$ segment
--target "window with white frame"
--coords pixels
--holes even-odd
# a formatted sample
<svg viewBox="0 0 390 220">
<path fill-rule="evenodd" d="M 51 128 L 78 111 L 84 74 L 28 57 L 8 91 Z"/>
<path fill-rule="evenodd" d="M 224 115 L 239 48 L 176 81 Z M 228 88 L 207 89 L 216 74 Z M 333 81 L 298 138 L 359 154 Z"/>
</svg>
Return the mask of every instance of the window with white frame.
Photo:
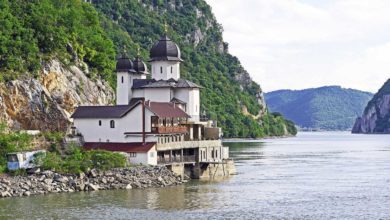
<svg viewBox="0 0 390 220">
<path fill-rule="evenodd" d="M 136 152 L 130 152 L 129 155 L 129 157 L 136 157 L 137 156 Z"/>
</svg>

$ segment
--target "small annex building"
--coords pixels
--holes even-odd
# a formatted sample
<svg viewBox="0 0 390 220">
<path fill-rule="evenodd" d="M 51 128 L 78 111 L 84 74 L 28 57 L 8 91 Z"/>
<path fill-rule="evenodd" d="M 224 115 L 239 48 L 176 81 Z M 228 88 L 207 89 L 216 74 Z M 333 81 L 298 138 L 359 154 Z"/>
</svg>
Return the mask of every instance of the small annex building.
<svg viewBox="0 0 390 220">
<path fill-rule="evenodd" d="M 157 157 L 156 142 L 146 142 L 145 144 L 141 143 L 111 143 L 93 142 L 85 143 L 84 148 L 87 150 L 105 150 L 109 151 L 127 153 L 128 162 L 134 164 L 142 164 L 157 165 Z"/>
</svg>

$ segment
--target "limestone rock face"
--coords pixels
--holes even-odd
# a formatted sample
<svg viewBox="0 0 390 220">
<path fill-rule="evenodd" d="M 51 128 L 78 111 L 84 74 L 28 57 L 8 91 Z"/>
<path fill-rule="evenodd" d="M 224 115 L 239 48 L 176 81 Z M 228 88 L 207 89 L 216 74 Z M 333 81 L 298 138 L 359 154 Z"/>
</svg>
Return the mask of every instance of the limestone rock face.
<svg viewBox="0 0 390 220">
<path fill-rule="evenodd" d="M 112 103 L 114 99 L 114 92 L 107 83 L 101 80 L 92 80 L 87 77 L 88 70 L 83 71 L 79 68 L 75 66 L 66 67 L 56 60 L 53 60 L 45 65 L 36 79 L 31 78 L 15 80 L 4 84 L 0 84 L 0 121 L 5 122 L 9 128 L 17 130 L 21 129 L 51 131 L 65 131 L 71 122 L 70 116 L 78 105 L 106 105 Z"/>
<path fill-rule="evenodd" d="M 238 69 L 238 70 L 234 75 L 235 80 L 240 84 L 241 90 L 248 89 L 250 89 L 252 85 L 253 87 L 254 82 L 247 71 L 242 67 Z M 260 106 L 260 110 L 257 116 L 257 118 L 260 118 L 261 117 L 267 112 L 266 103 L 263 91 L 259 88 L 256 94 L 257 101 Z"/>
<path fill-rule="evenodd" d="M 390 79 L 385 84 L 374 97 L 369 103 L 364 112 L 362 117 L 357 118 L 353 128 L 352 133 L 385 133 L 390 134 Z"/>
</svg>

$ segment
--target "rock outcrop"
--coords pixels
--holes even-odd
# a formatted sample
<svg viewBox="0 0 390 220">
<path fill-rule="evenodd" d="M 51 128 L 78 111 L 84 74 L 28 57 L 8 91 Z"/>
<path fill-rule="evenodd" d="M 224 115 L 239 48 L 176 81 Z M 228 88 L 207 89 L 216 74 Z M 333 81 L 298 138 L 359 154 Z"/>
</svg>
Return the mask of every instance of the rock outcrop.
<svg viewBox="0 0 390 220">
<path fill-rule="evenodd" d="M 145 167 L 118 168 L 106 171 L 91 170 L 87 175 L 83 173 L 77 175 L 65 174 L 61 174 L 50 171 L 39 172 L 28 176 L 0 176 L 0 197 L 17 197 L 53 193 L 57 193 L 83 191 L 91 191 L 115 189 L 126 189 L 169 186 L 181 184 L 186 181 L 169 170 L 164 166 L 143 166 Z"/>
<path fill-rule="evenodd" d="M 247 71 L 241 66 L 234 74 L 234 78 L 240 85 L 241 90 L 251 90 L 252 87 L 256 86 L 254 82 Z M 266 114 L 267 112 L 267 107 L 265 99 L 264 94 L 260 87 L 258 87 L 256 93 L 256 98 L 260 108 L 258 115 L 255 116 L 256 119 L 260 118 Z M 243 112 L 245 114 L 246 114 L 244 110 Z"/>
<path fill-rule="evenodd" d="M 99 79 L 93 80 L 87 77 L 88 69 L 83 71 L 78 67 L 74 66 L 66 67 L 56 60 L 53 60 L 45 65 L 38 77 L 25 79 L 21 78 L 4 84 L 0 84 L 0 121 L 5 122 L 9 128 L 17 130 L 19 129 L 51 131 L 65 131 L 68 127 L 70 123 L 70 116 L 78 105 L 106 105 L 112 103 L 114 99 L 114 93 L 110 86 L 105 82 Z"/>
<path fill-rule="evenodd" d="M 385 133 L 390 134 L 390 78 L 368 104 L 365 109 L 364 113 L 361 117 L 357 118 L 353 128 L 352 133 Z"/>
</svg>

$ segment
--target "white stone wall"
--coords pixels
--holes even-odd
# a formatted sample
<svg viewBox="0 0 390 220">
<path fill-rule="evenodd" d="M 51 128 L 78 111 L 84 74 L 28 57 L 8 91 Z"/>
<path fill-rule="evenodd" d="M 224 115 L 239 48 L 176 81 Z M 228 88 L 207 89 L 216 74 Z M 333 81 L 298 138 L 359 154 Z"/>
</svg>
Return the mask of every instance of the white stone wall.
<svg viewBox="0 0 390 220">
<path fill-rule="evenodd" d="M 148 89 L 144 89 L 144 96 L 146 101 L 163 102 L 170 102 L 172 98 L 172 89 L 170 88 L 146 88 Z"/>
<path fill-rule="evenodd" d="M 125 135 L 124 132 L 142 132 L 142 105 L 138 105 L 138 106 L 122 118 L 94 119 L 74 119 L 74 125 L 78 131 L 83 135 L 85 142 L 142 142 L 142 135 Z M 145 109 L 145 132 L 151 132 L 151 118 L 154 114 L 147 109 Z M 147 142 L 157 142 L 157 137 L 152 136 L 148 135 L 146 139 Z M 115 128 L 110 127 L 110 120 L 114 120 L 115 124 Z M 103 123 L 99 127 L 99 119 Z"/>
<path fill-rule="evenodd" d="M 135 157 L 129 157 L 130 161 L 131 164 L 135 164 L 152 165 L 157 165 L 157 152 L 155 148 L 156 147 L 152 147 L 148 152 L 137 152 L 135 155 Z"/>
<path fill-rule="evenodd" d="M 144 89 L 135 89 L 137 90 L 132 90 L 132 98 L 141 98 L 145 96 L 144 93 Z"/>
<path fill-rule="evenodd" d="M 191 121 L 197 122 L 199 121 L 200 109 L 200 93 L 198 88 L 179 88 L 174 90 L 174 97 L 183 101 L 187 103 L 186 108 L 186 113 L 192 117 L 188 120 Z"/>
<path fill-rule="evenodd" d="M 129 99 L 129 100 L 133 97 L 132 90 L 131 88 L 133 87 L 133 83 L 135 79 L 146 79 L 146 75 L 144 74 L 130 74 L 130 81 L 129 96 L 128 95 Z"/>
<path fill-rule="evenodd" d="M 180 62 L 172 61 L 155 61 L 151 63 L 152 69 L 152 78 L 158 80 L 167 80 L 171 78 L 178 80 L 180 77 Z"/>
<path fill-rule="evenodd" d="M 133 85 L 134 79 L 146 79 L 146 75 L 144 74 L 132 74 L 125 72 L 118 72 L 117 75 L 117 93 L 116 91 L 117 97 L 117 105 L 127 105 L 132 97 L 132 89 L 131 89 Z M 137 97 L 143 97 L 143 95 L 141 96 L 134 96 Z"/>
<path fill-rule="evenodd" d="M 117 75 L 117 80 L 116 99 L 116 104 L 119 105 L 127 105 L 129 102 L 131 90 L 130 80 L 131 82 L 130 75 L 130 74 L 126 72 L 118 72 Z"/>
</svg>

